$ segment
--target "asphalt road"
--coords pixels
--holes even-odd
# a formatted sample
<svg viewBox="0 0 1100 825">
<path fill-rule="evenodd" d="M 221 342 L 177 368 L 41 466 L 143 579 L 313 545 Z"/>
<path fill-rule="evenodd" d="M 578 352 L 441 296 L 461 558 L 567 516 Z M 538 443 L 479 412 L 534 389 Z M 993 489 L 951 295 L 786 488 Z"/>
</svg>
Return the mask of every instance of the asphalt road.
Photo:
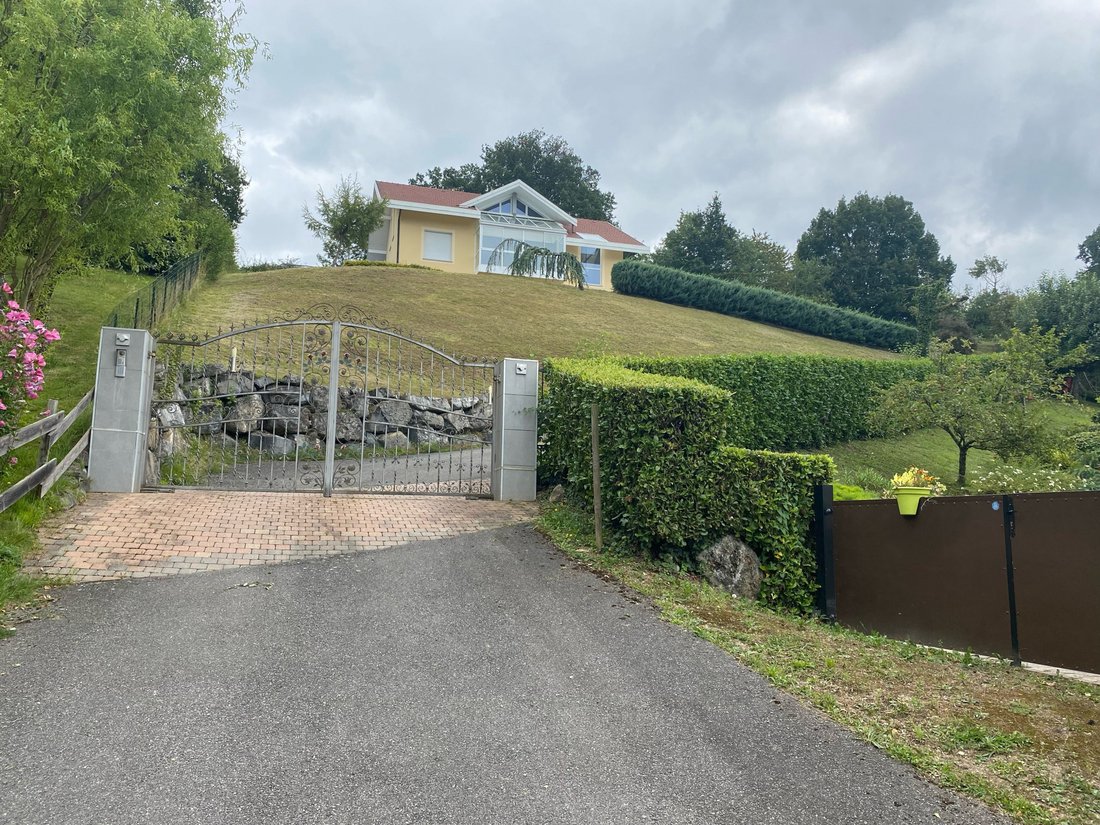
<svg viewBox="0 0 1100 825">
<path fill-rule="evenodd" d="M 651 608 L 630 602 L 614 586 L 572 566 L 527 526 L 347 557 L 162 579 L 73 586 L 62 593 L 51 617 L 29 624 L 0 646 L 0 823 L 158 823 L 736 823 L 1004 823 L 981 807 L 924 783 L 911 772 L 780 693 L 715 647 L 659 620 Z"/>
</svg>

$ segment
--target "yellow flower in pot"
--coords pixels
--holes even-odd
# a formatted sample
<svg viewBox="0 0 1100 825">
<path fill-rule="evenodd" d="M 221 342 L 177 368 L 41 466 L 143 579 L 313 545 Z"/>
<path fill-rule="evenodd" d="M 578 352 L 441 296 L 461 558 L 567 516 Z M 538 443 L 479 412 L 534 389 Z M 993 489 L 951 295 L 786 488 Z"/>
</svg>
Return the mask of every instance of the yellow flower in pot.
<svg viewBox="0 0 1100 825">
<path fill-rule="evenodd" d="M 942 494 L 946 489 L 939 479 L 926 470 L 916 467 L 911 467 L 903 472 L 893 476 L 891 480 L 893 497 L 897 500 L 899 511 L 902 515 L 912 516 L 918 513 L 921 499 Z"/>
</svg>

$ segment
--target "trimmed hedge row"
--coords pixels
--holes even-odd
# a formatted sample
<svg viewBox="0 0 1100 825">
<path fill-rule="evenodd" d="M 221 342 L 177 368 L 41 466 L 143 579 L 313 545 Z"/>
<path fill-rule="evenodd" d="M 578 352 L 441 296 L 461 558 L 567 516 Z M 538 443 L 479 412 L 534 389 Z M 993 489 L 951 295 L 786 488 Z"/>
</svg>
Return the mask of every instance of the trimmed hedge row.
<svg viewBox="0 0 1100 825">
<path fill-rule="evenodd" d="M 714 496 L 711 453 L 724 442 L 733 411 L 731 394 L 694 380 L 632 371 L 612 362 L 553 359 L 543 363 L 543 394 L 538 408 L 541 442 L 539 474 L 541 478 L 560 478 L 568 483 L 571 495 L 590 506 L 592 501 L 591 445 L 591 403 L 599 404 L 602 504 L 605 523 L 637 547 L 646 551 L 689 547 L 708 536 L 708 526 L 700 515 Z"/>
<path fill-rule="evenodd" d="M 691 378 L 732 392 L 735 408 L 726 443 L 757 449 L 788 450 L 811 448 L 878 435 L 869 428 L 868 417 L 875 404 L 875 392 L 905 379 L 922 379 L 932 366 L 926 359 L 888 360 L 868 360 L 821 356 L 783 355 L 725 355 L 672 358 L 631 357 L 620 361 L 628 368 L 650 373 Z"/>
<path fill-rule="evenodd" d="M 815 486 L 829 483 L 835 472 L 834 460 L 824 455 L 788 454 L 724 447 L 714 454 L 716 495 L 709 521 L 715 535 L 732 534 L 744 541 L 760 555 L 763 578 L 760 599 L 771 605 L 807 613 L 813 609 L 817 587 L 815 554 L 810 531 L 813 512 L 813 490 Z"/>
<path fill-rule="evenodd" d="M 847 309 L 827 306 L 798 296 L 629 259 L 615 264 L 612 270 L 612 286 L 620 293 L 706 310 L 788 328 L 820 336 L 876 348 L 895 349 L 921 343 L 921 335 L 916 328 Z"/>
<path fill-rule="evenodd" d="M 590 508 L 592 499 L 590 405 L 598 403 L 604 523 L 632 546 L 651 553 L 669 550 L 695 552 L 708 541 L 728 533 L 742 538 L 760 554 L 765 578 L 761 598 L 776 606 L 803 611 L 810 609 L 816 588 L 814 555 L 809 536 L 813 487 L 831 480 L 834 462 L 826 456 L 783 454 L 724 446 L 733 416 L 734 397 L 726 390 L 689 379 L 634 371 L 614 362 L 553 359 L 543 364 L 544 386 L 540 407 L 540 476 L 567 480 L 571 495 Z"/>
</svg>

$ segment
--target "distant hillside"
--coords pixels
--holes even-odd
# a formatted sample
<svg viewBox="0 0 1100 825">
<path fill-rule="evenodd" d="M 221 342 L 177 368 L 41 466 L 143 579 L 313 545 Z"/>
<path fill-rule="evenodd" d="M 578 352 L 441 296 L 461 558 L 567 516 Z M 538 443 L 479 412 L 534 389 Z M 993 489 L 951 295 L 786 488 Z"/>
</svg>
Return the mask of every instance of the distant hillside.
<svg viewBox="0 0 1100 825">
<path fill-rule="evenodd" d="M 173 330 L 203 332 L 268 318 L 319 303 L 356 306 L 384 326 L 399 329 L 443 350 L 484 357 L 537 357 L 598 354 L 659 354 L 676 355 L 749 352 L 810 353 L 857 357 L 889 358 L 892 354 L 716 314 L 608 292 L 575 289 L 559 283 L 504 275 L 468 275 L 392 267 L 345 267 L 341 268 L 305 268 L 224 275 L 215 283 L 202 285 L 168 323 Z"/>
</svg>

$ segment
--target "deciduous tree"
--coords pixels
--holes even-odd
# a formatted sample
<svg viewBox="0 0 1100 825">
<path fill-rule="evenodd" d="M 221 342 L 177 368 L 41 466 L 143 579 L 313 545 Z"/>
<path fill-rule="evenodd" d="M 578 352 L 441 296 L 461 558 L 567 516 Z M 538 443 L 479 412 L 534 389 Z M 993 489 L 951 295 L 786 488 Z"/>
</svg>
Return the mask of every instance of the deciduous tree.
<svg viewBox="0 0 1100 825">
<path fill-rule="evenodd" d="M 941 257 L 939 244 L 909 201 L 895 194 L 881 198 L 862 193 L 849 200 L 842 198 L 834 210 L 821 209 L 799 241 L 795 253 L 800 260 L 819 260 L 832 269 L 827 289 L 836 304 L 905 323 L 914 322 L 912 309 L 918 286 L 936 283 L 948 288 L 956 266 L 949 257 Z"/>
<path fill-rule="evenodd" d="M 317 191 L 317 216 L 313 214 L 307 205 L 303 209 L 303 215 L 307 228 L 322 241 L 323 254 L 318 256 L 319 261 L 325 266 L 341 266 L 345 260 L 368 258 L 369 235 L 382 225 L 388 202 L 376 197 L 366 198 L 356 177 L 352 176 L 341 180 L 331 197 L 326 196 L 322 188 Z"/>
<path fill-rule="evenodd" d="M 934 427 L 946 431 L 958 449 L 957 486 L 965 487 L 969 451 L 974 448 L 991 450 L 1003 458 L 1043 454 L 1049 447 L 1047 421 L 1043 410 L 1033 400 L 1060 394 L 1063 382 L 1057 371 L 1078 356 L 1079 352 L 1061 354 L 1057 333 L 1035 329 L 1025 334 L 1015 329 L 1004 345 L 1004 352 L 991 359 L 954 353 L 951 343 L 934 341 L 928 350 L 934 368 L 924 380 L 904 380 L 883 391 L 873 418 L 880 425 L 890 424 L 894 429 L 900 422 L 908 430 Z"/>
<path fill-rule="evenodd" d="M 599 190 L 600 174 L 596 169 L 584 163 L 564 139 L 541 130 L 533 130 L 482 147 L 481 163 L 468 163 L 458 167 L 435 167 L 410 179 L 412 184 L 480 193 L 487 192 L 518 179 L 523 181 L 564 210 L 575 217 L 610 221 L 614 219 L 615 197 L 611 192 Z"/>
<path fill-rule="evenodd" d="M 223 13 L 220 3 L 165 0 L 20 0 L 0 4 L 0 273 L 10 278 L 18 300 L 33 310 L 48 294 L 52 283 L 65 266 L 89 259 L 119 258 L 135 244 L 149 243 L 181 231 L 181 173 L 201 162 L 218 163 L 226 140 L 219 130 L 232 90 L 240 86 L 251 62 L 255 43 L 237 30 L 240 8 Z"/>
<path fill-rule="evenodd" d="M 1098 227 L 1088 236 L 1084 240 L 1078 247 L 1078 259 L 1082 261 L 1084 265 L 1084 272 L 1094 275 L 1100 276 L 1100 226 L 1096 226 Z"/>
</svg>

